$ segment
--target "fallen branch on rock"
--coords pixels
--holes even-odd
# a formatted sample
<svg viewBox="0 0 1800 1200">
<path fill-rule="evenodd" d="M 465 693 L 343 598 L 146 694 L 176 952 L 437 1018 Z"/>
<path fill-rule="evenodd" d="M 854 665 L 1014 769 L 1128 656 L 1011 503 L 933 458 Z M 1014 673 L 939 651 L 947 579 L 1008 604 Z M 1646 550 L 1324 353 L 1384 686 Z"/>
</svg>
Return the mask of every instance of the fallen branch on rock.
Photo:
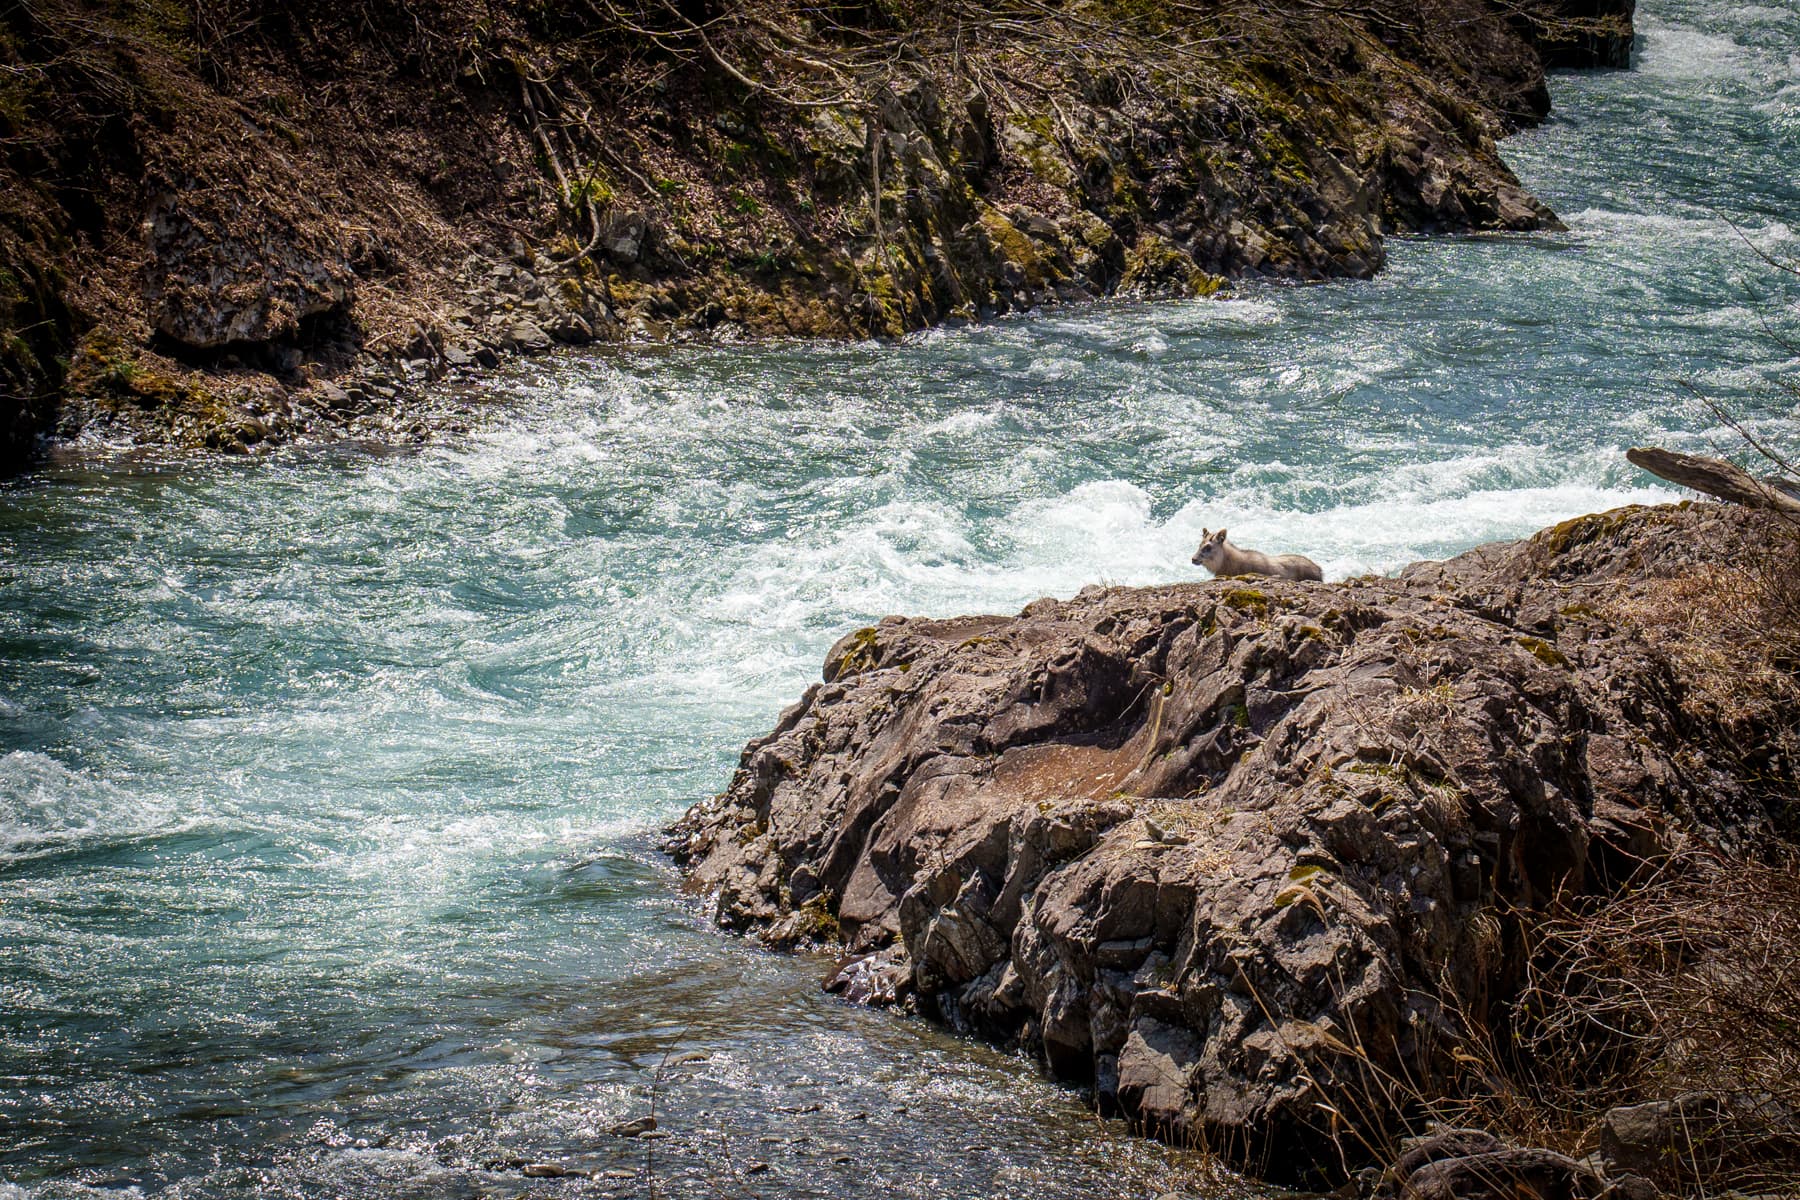
<svg viewBox="0 0 1800 1200">
<path fill-rule="evenodd" d="M 1627 451 L 1627 459 L 1634 465 L 1672 483 L 1733 503 L 1790 514 L 1800 514 L 1800 498 L 1793 483 L 1776 477 L 1756 477 L 1725 460 L 1676 452 L 1654 447 L 1637 447 Z"/>
</svg>

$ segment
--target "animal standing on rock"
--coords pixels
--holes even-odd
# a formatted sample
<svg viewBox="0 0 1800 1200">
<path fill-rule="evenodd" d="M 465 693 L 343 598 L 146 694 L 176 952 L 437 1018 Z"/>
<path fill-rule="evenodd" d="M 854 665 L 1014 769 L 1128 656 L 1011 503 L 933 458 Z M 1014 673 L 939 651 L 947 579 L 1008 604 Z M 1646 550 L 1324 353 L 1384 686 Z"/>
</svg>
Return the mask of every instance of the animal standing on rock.
<svg viewBox="0 0 1800 1200">
<path fill-rule="evenodd" d="M 1191 560 L 1194 564 L 1206 567 L 1215 577 L 1254 574 L 1271 576 L 1293 580 L 1323 581 L 1323 572 L 1317 563 L 1303 555 L 1291 554 L 1272 556 L 1253 550 L 1247 550 L 1231 545 L 1227 540 L 1227 531 L 1222 528 L 1215 532 L 1203 529 L 1203 541 Z"/>
</svg>

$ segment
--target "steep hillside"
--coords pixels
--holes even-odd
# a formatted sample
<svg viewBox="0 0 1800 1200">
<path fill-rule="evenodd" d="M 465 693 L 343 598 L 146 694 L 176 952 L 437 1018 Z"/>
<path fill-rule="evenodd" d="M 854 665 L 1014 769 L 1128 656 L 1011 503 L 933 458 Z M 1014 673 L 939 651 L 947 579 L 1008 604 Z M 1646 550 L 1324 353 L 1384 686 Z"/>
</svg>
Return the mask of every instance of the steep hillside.
<svg viewBox="0 0 1800 1200">
<path fill-rule="evenodd" d="M 1388 232 L 1534 228 L 1555 222 L 1500 162 L 1493 141 L 1547 111 L 1540 45 L 1557 61 L 1614 61 L 1628 15 L 1449 0 L 1340 7 L 1300 0 L 943 4 L 747 5 L 730 0 L 540 3 L 402 0 L 256 5 L 244 0 L 27 0 L 0 16 L 0 463 L 16 468 L 43 432 L 248 449 L 307 431 L 420 432 L 412 390 L 423 380 L 557 344 L 629 337 L 879 335 L 1083 296 L 1204 294 L 1248 275 L 1303 280 L 1375 272 Z"/>
</svg>

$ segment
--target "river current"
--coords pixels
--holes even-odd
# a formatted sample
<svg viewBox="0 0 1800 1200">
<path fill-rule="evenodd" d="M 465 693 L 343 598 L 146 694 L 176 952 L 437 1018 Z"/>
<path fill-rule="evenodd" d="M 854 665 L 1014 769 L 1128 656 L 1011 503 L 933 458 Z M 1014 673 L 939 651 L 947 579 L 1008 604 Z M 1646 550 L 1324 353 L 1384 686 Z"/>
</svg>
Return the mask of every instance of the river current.
<svg viewBox="0 0 1800 1200">
<path fill-rule="evenodd" d="M 1332 577 L 1394 568 L 1602 508 L 1674 498 L 1622 460 L 1627 445 L 1733 445 L 1697 395 L 1714 397 L 1777 442 L 1790 432 L 1800 287 L 1756 257 L 1800 253 L 1800 9 L 1644 0 L 1636 71 L 1556 77 L 1551 122 L 1504 145 L 1509 162 L 1570 224 L 1566 234 L 1397 241 L 1379 279 L 1311 287 L 1245 287 L 1232 301 L 1075 307 L 878 344 L 640 349 L 545 361 L 476 386 L 474 431 L 409 453 L 293 449 L 254 463 L 76 457 L 0 490 L 0 1200 L 109 1195 L 445 1197 L 533 1195 L 1079 1197 L 1252 1190 L 1100 1119 L 1021 1059 L 819 993 L 820 960 L 770 955 L 708 930 L 653 847 L 655 830 L 727 781 L 739 748 L 805 687 L 836 635 L 890 612 L 1006 611 L 1089 584 L 1181 581 L 1202 526 L 1227 526 L 1239 544 L 1312 554 Z M 605 1132 L 653 1106 L 667 1138 L 631 1141 Z M 560 1163 L 595 1178 L 526 1179 L 523 1161 Z"/>
</svg>

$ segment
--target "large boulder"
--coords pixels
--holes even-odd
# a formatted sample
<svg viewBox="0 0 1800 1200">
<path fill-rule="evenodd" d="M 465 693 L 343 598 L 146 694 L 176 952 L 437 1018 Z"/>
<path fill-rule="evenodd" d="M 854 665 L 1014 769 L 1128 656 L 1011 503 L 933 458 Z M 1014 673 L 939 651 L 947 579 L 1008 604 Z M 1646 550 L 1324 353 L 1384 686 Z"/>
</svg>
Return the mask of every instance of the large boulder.
<svg viewBox="0 0 1800 1200">
<path fill-rule="evenodd" d="M 353 277 L 341 246 L 321 231 L 324 223 L 295 221 L 268 200 L 254 198 L 236 187 L 196 186 L 165 192 L 153 206 L 145 225 L 149 256 L 143 285 L 152 323 L 158 333 L 191 350 L 211 351 L 230 346 L 253 346 L 298 340 L 308 320 L 347 318 L 353 296 Z"/>
<path fill-rule="evenodd" d="M 820 682 L 747 749 L 728 790 L 687 814 L 669 842 L 718 922 L 778 945 L 832 940 L 882 966 L 879 986 L 853 971 L 846 981 L 856 995 L 915 1003 L 955 1026 L 1035 1049 L 1047 1065 L 1154 1132 L 1203 1143 L 1275 1176 L 1299 1177 L 1359 1159 L 1406 1124 L 1405 1092 L 1456 1092 L 1468 1084 L 1454 1050 L 1464 1030 L 1520 984 L 1523 922 L 1561 897 L 1603 885 L 1658 849 L 1670 821 L 1744 830 L 1767 819 L 1734 770 L 1729 737 L 1688 714 L 1669 662 L 1606 606 L 1739 541 L 1741 514 L 1706 506 L 1625 510 L 1389 577 L 1320 584 L 1245 578 L 1144 589 L 1087 589 L 1071 601 L 1039 600 L 1014 617 L 881 621 L 832 647 Z"/>
</svg>

